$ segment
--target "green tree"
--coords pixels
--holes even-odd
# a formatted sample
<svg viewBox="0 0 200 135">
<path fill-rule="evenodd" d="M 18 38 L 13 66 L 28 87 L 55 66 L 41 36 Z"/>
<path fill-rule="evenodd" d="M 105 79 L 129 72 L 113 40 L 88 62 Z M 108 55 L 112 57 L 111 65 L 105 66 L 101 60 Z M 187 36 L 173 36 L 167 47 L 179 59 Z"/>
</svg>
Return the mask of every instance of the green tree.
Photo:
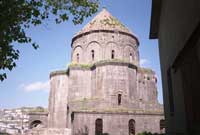
<svg viewBox="0 0 200 135">
<path fill-rule="evenodd" d="M 6 77 L 6 70 L 11 71 L 16 65 L 16 61 L 19 57 L 20 52 L 16 48 L 13 43 L 30 43 L 35 50 L 39 47 L 31 38 L 26 35 L 25 30 L 29 28 L 32 25 L 36 26 L 42 24 L 46 19 L 50 17 L 55 19 L 55 23 L 60 23 L 68 20 L 70 15 L 72 16 L 72 20 L 75 25 L 82 23 L 85 18 L 92 15 L 93 13 L 97 12 L 99 0 L 0 0 L 0 80 L 3 81 Z"/>
</svg>

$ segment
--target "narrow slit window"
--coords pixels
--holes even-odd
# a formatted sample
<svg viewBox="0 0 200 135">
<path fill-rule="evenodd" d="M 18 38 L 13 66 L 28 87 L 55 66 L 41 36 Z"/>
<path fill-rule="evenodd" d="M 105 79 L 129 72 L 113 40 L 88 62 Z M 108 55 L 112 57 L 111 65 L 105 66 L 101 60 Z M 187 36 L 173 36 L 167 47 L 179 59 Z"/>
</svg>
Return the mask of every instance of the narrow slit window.
<svg viewBox="0 0 200 135">
<path fill-rule="evenodd" d="M 77 53 L 77 63 L 79 63 L 79 53 Z"/>
<path fill-rule="evenodd" d="M 118 94 L 118 105 L 121 105 L 121 94 Z"/>
<path fill-rule="evenodd" d="M 115 52 L 116 51 L 112 50 L 111 57 L 111 59 L 114 59 L 115 57 Z"/>
<path fill-rule="evenodd" d="M 92 57 L 92 61 L 94 61 L 94 55 L 95 57 L 94 50 L 92 50 L 91 53 Z"/>
<path fill-rule="evenodd" d="M 134 61 L 133 60 L 133 56 L 131 52 L 129 58 L 130 56 L 130 62 Z"/>
<path fill-rule="evenodd" d="M 71 115 L 71 123 L 73 123 L 74 119 L 74 112 L 72 112 Z"/>
</svg>

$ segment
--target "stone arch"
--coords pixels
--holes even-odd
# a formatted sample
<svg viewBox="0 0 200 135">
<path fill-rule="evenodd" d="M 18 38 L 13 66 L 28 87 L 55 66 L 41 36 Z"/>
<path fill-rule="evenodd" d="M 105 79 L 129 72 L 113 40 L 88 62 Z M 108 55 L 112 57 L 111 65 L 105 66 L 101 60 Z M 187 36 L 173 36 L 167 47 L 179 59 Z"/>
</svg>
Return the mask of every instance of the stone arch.
<svg viewBox="0 0 200 135">
<path fill-rule="evenodd" d="M 73 50 L 72 61 L 76 63 L 82 63 L 83 61 L 83 50 L 81 46 L 80 45 L 76 46 Z"/>
<path fill-rule="evenodd" d="M 40 120 L 32 120 L 34 121 L 30 122 L 29 128 L 31 129 L 39 127 L 44 127 L 44 123 Z"/>
<path fill-rule="evenodd" d="M 135 135 L 135 120 L 134 119 L 130 119 L 128 123 L 129 133 L 129 135 Z"/>
<path fill-rule="evenodd" d="M 103 120 L 101 118 L 97 118 L 99 119 L 96 119 L 95 124 L 95 135 L 102 135 L 103 133 Z"/>
<path fill-rule="evenodd" d="M 113 51 L 114 53 L 114 59 L 120 59 L 122 57 L 121 53 L 120 48 L 117 43 L 113 42 L 109 42 L 106 44 L 105 51 L 105 59 L 113 59 L 112 56 Z"/>
<path fill-rule="evenodd" d="M 101 60 L 102 60 L 102 49 L 101 45 L 97 42 L 95 41 L 93 41 L 89 43 L 86 48 L 86 61 L 89 62 L 95 62 Z"/>
<path fill-rule="evenodd" d="M 125 46 L 123 50 L 123 56 L 125 61 L 127 61 L 132 62 L 136 60 L 136 54 L 135 50 L 133 46 L 129 44 L 125 45 Z"/>
</svg>

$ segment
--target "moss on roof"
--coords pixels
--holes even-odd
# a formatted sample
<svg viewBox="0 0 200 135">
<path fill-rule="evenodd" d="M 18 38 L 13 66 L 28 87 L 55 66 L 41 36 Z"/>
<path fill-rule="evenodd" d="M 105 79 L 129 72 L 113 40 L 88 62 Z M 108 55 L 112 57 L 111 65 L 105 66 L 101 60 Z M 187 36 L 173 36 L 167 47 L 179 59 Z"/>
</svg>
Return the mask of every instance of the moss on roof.
<svg viewBox="0 0 200 135">
<path fill-rule="evenodd" d="M 119 59 L 112 59 L 108 60 L 101 60 L 94 63 L 87 63 L 89 64 L 81 63 L 70 63 L 68 66 L 69 70 L 71 68 L 77 68 L 86 69 L 90 69 L 95 66 L 98 66 L 104 64 L 116 64 L 125 65 L 123 64 L 127 65 L 131 65 L 137 67 L 136 65 L 137 65 L 136 61 L 130 62 L 125 60 Z"/>
<path fill-rule="evenodd" d="M 68 67 L 70 68 L 75 67 L 79 67 L 85 69 L 89 69 L 94 65 L 92 64 L 86 64 L 74 63 L 70 63 Z"/>
<path fill-rule="evenodd" d="M 145 110 L 141 109 L 133 109 L 122 107 L 117 107 L 113 108 L 115 107 L 109 108 L 100 109 L 90 108 L 84 107 L 76 110 L 72 110 L 75 112 L 89 112 L 89 113 L 91 112 L 96 113 L 94 112 L 99 113 L 135 113 L 142 114 L 146 113 L 151 114 L 163 114 L 163 110 L 162 109 L 152 110 L 154 109 L 150 110 L 152 109 Z"/>
<path fill-rule="evenodd" d="M 151 74 L 155 74 L 155 73 L 152 69 L 146 68 L 138 67 L 138 72 L 142 73 Z"/>
<path fill-rule="evenodd" d="M 54 71 L 50 73 L 50 79 L 52 76 L 59 75 L 67 74 L 68 70 L 56 70 L 58 71 Z"/>
<path fill-rule="evenodd" d="M 134 34 L 124 25 L 116 18 L 109 13 L 106 9 L 103 9 L 100 13 L 95 16 L 88 24 L 84 26 L 82 30 L 75 35 L 83 34 L 83 33 L 95 30 L 106 30 L 119 31 L 131 34 L 132 35 Z"/>
<path fill-rule="evenodd" d="M 33 112 L 48 112 L 48 109 L 46 108 L 40 107 L 36 107 L 31 109 L 28 111 L 32 113 Z"/>
</svg>

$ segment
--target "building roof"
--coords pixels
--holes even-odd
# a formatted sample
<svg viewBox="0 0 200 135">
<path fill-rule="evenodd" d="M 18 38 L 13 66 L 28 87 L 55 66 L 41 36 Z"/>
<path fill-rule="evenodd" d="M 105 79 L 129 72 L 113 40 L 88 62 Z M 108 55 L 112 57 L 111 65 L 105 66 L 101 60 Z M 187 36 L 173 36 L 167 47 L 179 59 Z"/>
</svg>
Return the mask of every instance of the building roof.
<svg viewBox="0 0 200 135">
<path fill-rule="evenodd" d="M 158 38 L 159 27 L 160 19 L 161 10 L 162 0 L 152 0 L 152 4 L 151 19 L 150 30 L 149 37 L 150 39 L 154 39 Z"/>
<path fill-rule="evenodd" d="M 96 15 L 88 24 L 84 26 L 82 30 L 75 35 L 76 36 L 87 32 L 99 30 L 106 30 L 117 31 L 124 32 L 130 34 L 134 35 L 133 34 L 133 33 L 117 19 L 110 14 L 104 7 L 101 12 Z"/>
</svg>

